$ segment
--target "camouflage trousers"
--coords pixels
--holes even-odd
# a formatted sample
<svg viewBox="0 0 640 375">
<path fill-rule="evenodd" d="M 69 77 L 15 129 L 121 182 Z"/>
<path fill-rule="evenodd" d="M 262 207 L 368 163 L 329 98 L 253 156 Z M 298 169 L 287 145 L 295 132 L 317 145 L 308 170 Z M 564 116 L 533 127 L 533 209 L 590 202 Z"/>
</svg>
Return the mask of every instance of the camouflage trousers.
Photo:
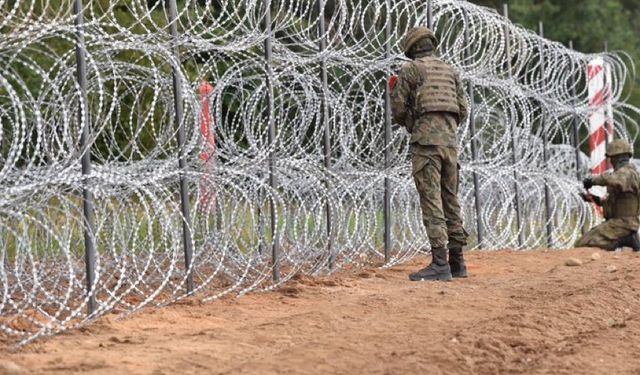
<svg viewBox="0 0 640 375">
<path fill-rule="evenodd" d="M 466 245 L 468 235 L 464 229 L 460 206 L 457 195 L 458 191 L 459 170 L 457 152 L 456 147 L 426 146 L 412 144 L 412 155 L 413 177 L 420 199 L 423 222 L 427 232 L 432 249 L 439 248 L 460 248 Z"/>
<path fill-rule="evenodd" d="M 615 250 L 617 244 L 620 239 L 631 234 L 639 229 L 640 223 L 639 217 L 625 217 L 623 218 L 617 218 L 609 219 L 591 229 L 584 235 L 578 239 L 574 246 L 577 247 L 596 247 L 607 250 Z"/>
</svg>

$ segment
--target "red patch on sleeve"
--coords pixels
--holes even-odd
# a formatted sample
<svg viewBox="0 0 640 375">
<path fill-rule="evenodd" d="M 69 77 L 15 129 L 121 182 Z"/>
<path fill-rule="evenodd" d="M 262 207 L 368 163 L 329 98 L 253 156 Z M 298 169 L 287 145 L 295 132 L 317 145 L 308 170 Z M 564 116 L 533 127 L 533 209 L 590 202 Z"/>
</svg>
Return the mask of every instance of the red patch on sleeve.
<svg viewBox="0 0 640 375">
<path fill-rule="evenodd" d="M 391 91 L 393 90 L 396 84 L 397 80 L 398 77 L 395 75 L 391 75 L 391 77 L 389 79 L 389 87 Z"/>
</svg>

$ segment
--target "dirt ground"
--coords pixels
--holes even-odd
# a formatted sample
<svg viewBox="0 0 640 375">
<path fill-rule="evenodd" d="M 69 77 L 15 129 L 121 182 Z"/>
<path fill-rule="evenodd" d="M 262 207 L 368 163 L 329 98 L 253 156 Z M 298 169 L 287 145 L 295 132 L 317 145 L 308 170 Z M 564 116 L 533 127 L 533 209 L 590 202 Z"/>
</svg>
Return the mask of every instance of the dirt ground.
<svg viewBox="0 0 640 375">
<path fill-rule="evenodd" d="M 467 254 L 472 277 L 451 282 L 408 282 L 407 274 L 421 265 L 426 259 L 388 269 L 370 269 L 317 279 L 302 277 L 288 283 L 276 292 L 255 294 L 202 304 L 196 299 L 161 309 L 148 309 L 124 319 L 104 318 L 92 326 L 38 341 L 22 349 L 0 348 L 0 373 L 20 370 L 25 373 L 236 374 L 342 374 L 365 373 L 402 374 L 424 373 L 437 374 L 475 373 L 480 374 L 513 373 L 540 374 L 640 374 L 640 284 L 636 275 L 640 262 L 640 254 L 599 252 L 601 259 L 592 260 L 593 248 L 566 251 L 474 252 Z M 564 265 L 569 257 L 581 258 L 583 265 L 571 267 Z"/>
</svg>

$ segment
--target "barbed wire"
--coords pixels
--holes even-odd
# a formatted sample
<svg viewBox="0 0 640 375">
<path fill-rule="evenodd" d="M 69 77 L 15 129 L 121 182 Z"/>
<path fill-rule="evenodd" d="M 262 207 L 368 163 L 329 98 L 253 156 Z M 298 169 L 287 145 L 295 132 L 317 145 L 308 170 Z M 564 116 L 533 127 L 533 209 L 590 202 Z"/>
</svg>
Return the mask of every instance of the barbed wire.
<svg viewBox="0 0 640 375">
<path fill-rule="evenodd" d="M 75 20 L 72 1 L 0 0 L 0 150 L 0 331 L 22 343 L 85 323 L 110 311 L 127 314 L 149 305 L 163 305 L 186 297 L 187 273 L 194 276 L 196 294 L 208 301 L 227 295 L 271 289 L 298 273 L 316 274 L 378 262 L 384 255 L 383 195 L 386 178 L 390 183 L 392 246 L 387 266 L 403 262 L 429 247 L 408 163 L 408 135 L 401 129 L 386 144 L 384 86 L 403 61 L 399 43 L 410 27 L 428 24 L 429 2 L 410 0 L 329 0 L 321 13 L 315 0 L 271 0 L 269 29 L 264 23 L 266 2 L 246 0 L 230 2 L 186 0 L 178 10 L 178 38 L 171 37 L 164 1 L 90 1 L 84 8 L 87 61 L 88 102 L 84 103 L 76 77 Z M 460 188 L 465 224 L 475 241 L 471 248 L 527 248 L 547 246 L 546 224 L 552 224 L 553 247 L 571 246 L 584 227 L 599 221 L 593 210 L 574 195 L 580 186 L 575 174 L 587 174 L 588 161 L 582 153 L 582 170 L 576 166 L 573 126 L 588 135 L 587 64 L 595 56 L 576 52 L 512 23 L 497 12 L 462 1 L 434 0 L 430 3 L 441 56 L 459 70 L 463 79 L 473 87 L 474 135 L 468 122 L 458 128 L 462 170 Z M 612 98 L 617 135 L 634 141 L 637 136 L 636 108 L 625 103 L 625 83 L 636 75 L 631 59 L 623 53 L 600 54 L 612 68 Z M 81 192 L 86 187 L 95 195 L 95 225 L 91 237 L 96 246 L 95 311 L 87 315 L 83 232 L 85 228 Z M 189 180 L 193 258 L 191 269 L 185 270 L 183 232 L 178 183 L 181 175 Z M 177 144 L 172 77 L 174 68 L 182 85 L 186 144 L 182 150 Z M 91 128 L 90 149 L 79 146 L 84 124 L 77 119 L 80 107 L 89 111 Z M 204 107 L 211 111 L 213 142 L 202 135 Z M 273 281 L 272 246 L 280 248 L 280 281 Z M 81 174 L 80 159 L 90 151 L 94 169 L 89 176 Z M 273 53 L 268 67 L 264 57 L 264 43 L 269 38 Z M 198 94 L 203 80 L 215 87 L 203 99 Z M 477 219 L 486 230 L 481 244 L 477 242 Z M 523 219 L 518 227 L 515 200 L 517 195 Z M 186 169 L 177 168 L 180 155 L 188 155 Z M 546 217 L 545 187 L 549 193 L 550 221 Z M 270 162 L 275 166 L 275 183 L 269 183 Z M 475 211 L 475 196 L 480 198 L 482 212 Z M 275 126 L 275 138 L 269 138 L 269 122 Z M 321 20 L 327 32 L 319 34 Z M 323 68 L 328 78 L 323 89 Z"/>
</svg>

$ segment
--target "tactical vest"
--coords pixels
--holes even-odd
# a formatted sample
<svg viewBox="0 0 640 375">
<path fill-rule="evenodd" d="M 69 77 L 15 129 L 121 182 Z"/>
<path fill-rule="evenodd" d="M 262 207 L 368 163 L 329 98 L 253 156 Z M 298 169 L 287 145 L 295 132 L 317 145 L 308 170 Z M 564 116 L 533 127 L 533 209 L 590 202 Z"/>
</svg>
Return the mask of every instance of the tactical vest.
<svg viewBox="0 0 640 375">
<path fill-rule="evenodd" d="M 422 84 L 417 88 L 415 97 L 416 115 L 422 115 L 431 112 L 450 112 L 459 115 L 460 110 L 457 99 L 457 89 L 454 69 L 448 64 L 436 57 L 432 56 L 427 56 L 415 60 L 420 70 L 422 78 Z"/>
</svg>

